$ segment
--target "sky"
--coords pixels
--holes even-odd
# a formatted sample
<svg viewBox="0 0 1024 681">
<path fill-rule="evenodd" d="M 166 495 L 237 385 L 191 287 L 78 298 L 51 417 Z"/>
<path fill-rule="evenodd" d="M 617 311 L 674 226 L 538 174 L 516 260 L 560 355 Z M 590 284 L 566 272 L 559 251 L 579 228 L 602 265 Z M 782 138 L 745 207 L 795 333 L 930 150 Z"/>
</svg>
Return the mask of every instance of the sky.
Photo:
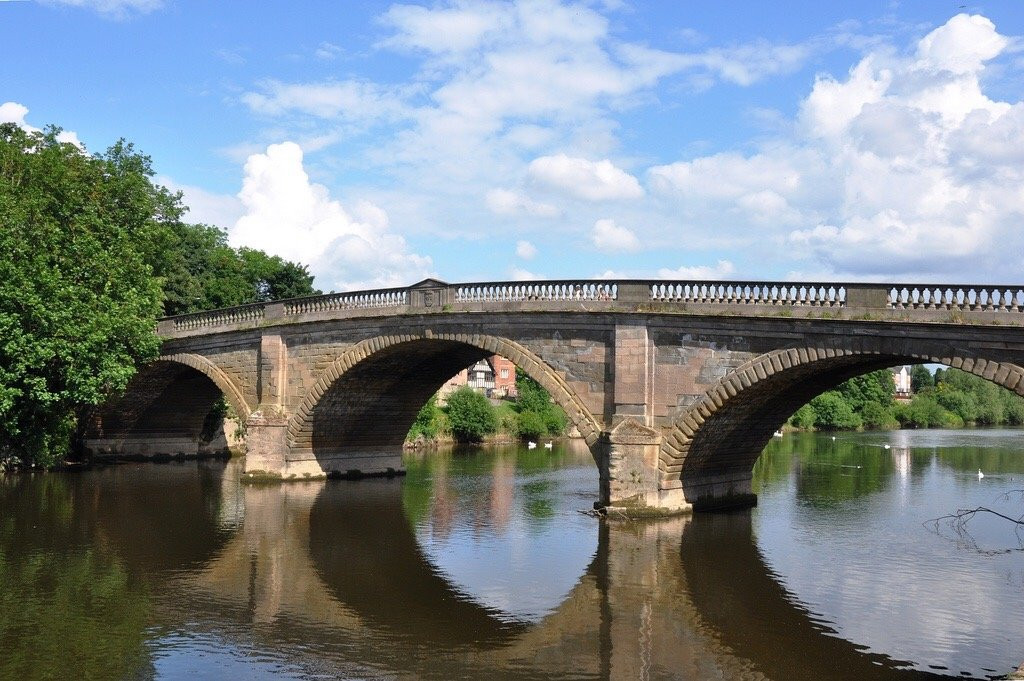
<svg viewBox="0 0 1024 681">
<path fill-rule="evenodd" d="M 58 124 L 67 140 L 95 153 L 124 137 L 152 159 L 159 183 L 183 192 L 189 220 L 222 227 L 233 245 L 255 247 L 307 265 L 324 291 L 404 286 L 429 276 L 451 282 L 573 278 L 1020 283 L 1024 266 L 1024 1 L 970 3 L 935 0 L 741 3 L 520 0 L 491 1 L 254 3 L 177 0 L 0 0 L 0 120 L 35 129 Z"/>
</svg>

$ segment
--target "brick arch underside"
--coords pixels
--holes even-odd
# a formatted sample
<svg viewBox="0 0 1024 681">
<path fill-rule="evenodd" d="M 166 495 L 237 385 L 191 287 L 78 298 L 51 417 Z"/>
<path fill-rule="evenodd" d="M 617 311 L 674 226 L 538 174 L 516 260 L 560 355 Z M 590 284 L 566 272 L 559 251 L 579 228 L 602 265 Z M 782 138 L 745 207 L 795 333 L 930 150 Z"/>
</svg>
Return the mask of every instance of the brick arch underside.
<svg viewBox="0 0 1024 681">
<path fill-rule="evenodd" d="M 858 375 L 903 364 L 937 363 L 961 369 L 1024 395 L 1024 369 L 1012 363 L 992 361 L 962 354 L 950 357 L 946 348 L 887 349 L 882 341 L 864 342 L 860 348 L 802 348 L 773 351 L 749 361 L 726 376 L 682 415 L 662 445 L 660 464 L 663 481 L 680 480 L 684 490 L 710 478 L 749 477 L 756 460 L 773 435 L 797 409 L 818 395 Z"/>
<path fill-rule="evenodd" d="M 466 367 L 493 354 L 502 355 L 523 370 L 547 390 L 591 445 L 598 440 L 600 427 L 565 381 L 531 352 L 511 341 L 495 337 L 475 335 L 467 337 L 453 334 L 428 337 L 395 336 L 370 339 L 348 349 L 325 370 L 289 423 L 289 447 L 312 450 L 316 456 L 329 456 L 357 449 L 387 449 L 401 446 L 419 410 L 446 381 Z"/>
<path fill-rule="evenodd" d="M 141 369 L 129 383 L 123 395 L 101 408 L 89 431 L 88 437 L 92 439 L 125 440 L 150 437 L 181 438 L 198 441 L 205 421 L 217 400 L 224 396 L 242 420 L 248 416 L 249 407 L 238 391 L 217 367 L 204 358 L 192 355 L 172 355 L 163 357 Z"/>
</svg>

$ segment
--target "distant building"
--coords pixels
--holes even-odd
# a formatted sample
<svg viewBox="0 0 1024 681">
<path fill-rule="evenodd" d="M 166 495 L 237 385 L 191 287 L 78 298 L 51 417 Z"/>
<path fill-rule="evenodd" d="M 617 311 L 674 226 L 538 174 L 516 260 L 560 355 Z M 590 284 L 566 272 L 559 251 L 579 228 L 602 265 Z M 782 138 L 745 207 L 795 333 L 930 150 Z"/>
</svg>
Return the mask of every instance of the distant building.
<svg viewBox="0 0 1024 681">
<path fill-rule="evenodd" d="M 447 396 L 462 386 L 468 386 L 492 399 L 513 398 L 517 396 L 515 366 L 511 361 L 498 355 L 492 355 L 473 364 L 449 379 L 439 390 L 437 394 L 439 404 L 444 406 Z"/>
<path fill-rule="evenodd" d="M 909 367 L 904 366 L 895 367 L 890 370 L 893 376 L 895 388 L 894 397 L 897 400 L 907 400 L 911 399 L 912 392 L 911 387 L 911 380 Z"/>
</svg>

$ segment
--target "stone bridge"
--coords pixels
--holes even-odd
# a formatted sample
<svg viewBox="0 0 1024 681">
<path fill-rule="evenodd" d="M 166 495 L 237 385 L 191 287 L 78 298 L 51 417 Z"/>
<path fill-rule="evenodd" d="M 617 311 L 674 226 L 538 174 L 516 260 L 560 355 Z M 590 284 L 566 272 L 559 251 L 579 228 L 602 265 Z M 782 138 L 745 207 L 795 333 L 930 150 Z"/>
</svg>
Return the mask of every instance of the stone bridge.
<svg viewBox="0 0 1024 681">
<path fill-rule="evenodd" d="M 753 504 L 750 484 L 753 464 L 774 432 L 806 401 L 855 375 L 904 363 L 938 363 L 960 368 L 1024 395 L 1024 286 L 1001 286 L 596 280 L 451 284 L 429 279 L 407 288 L 330 294 L 186 315 L 161 320 L 162 356 L 138 374 L 122 398 L 106 406 L 96 418 L 86 444 L 95 455 L 197 454 L 205 446 L 200 432 L 213 404 L 223 395 L 245 424 L 246 474 L 290 479 L 400 473 L 402 443 L 419 409 L 446 380 L 469 364 L 494 353 L 507 357 L 547 389 L 588 444 L 600 472 L 602 503 L 652 513 Z"/>
</svg>

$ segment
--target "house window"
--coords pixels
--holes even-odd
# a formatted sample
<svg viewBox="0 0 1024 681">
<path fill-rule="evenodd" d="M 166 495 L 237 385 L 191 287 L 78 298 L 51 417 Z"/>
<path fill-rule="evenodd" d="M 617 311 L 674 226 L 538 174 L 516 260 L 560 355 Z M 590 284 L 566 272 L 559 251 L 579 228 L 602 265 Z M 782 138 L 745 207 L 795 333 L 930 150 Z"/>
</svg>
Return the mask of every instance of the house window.
<svg viewBox="0 0 1024 681">
<path fill-rule="evenodd" d="M 509 376 L 509 370 L 506 368 L 502 368 L 500 371 L 500 377 L 503 379 L 507 379 Z"/>
</svg>

